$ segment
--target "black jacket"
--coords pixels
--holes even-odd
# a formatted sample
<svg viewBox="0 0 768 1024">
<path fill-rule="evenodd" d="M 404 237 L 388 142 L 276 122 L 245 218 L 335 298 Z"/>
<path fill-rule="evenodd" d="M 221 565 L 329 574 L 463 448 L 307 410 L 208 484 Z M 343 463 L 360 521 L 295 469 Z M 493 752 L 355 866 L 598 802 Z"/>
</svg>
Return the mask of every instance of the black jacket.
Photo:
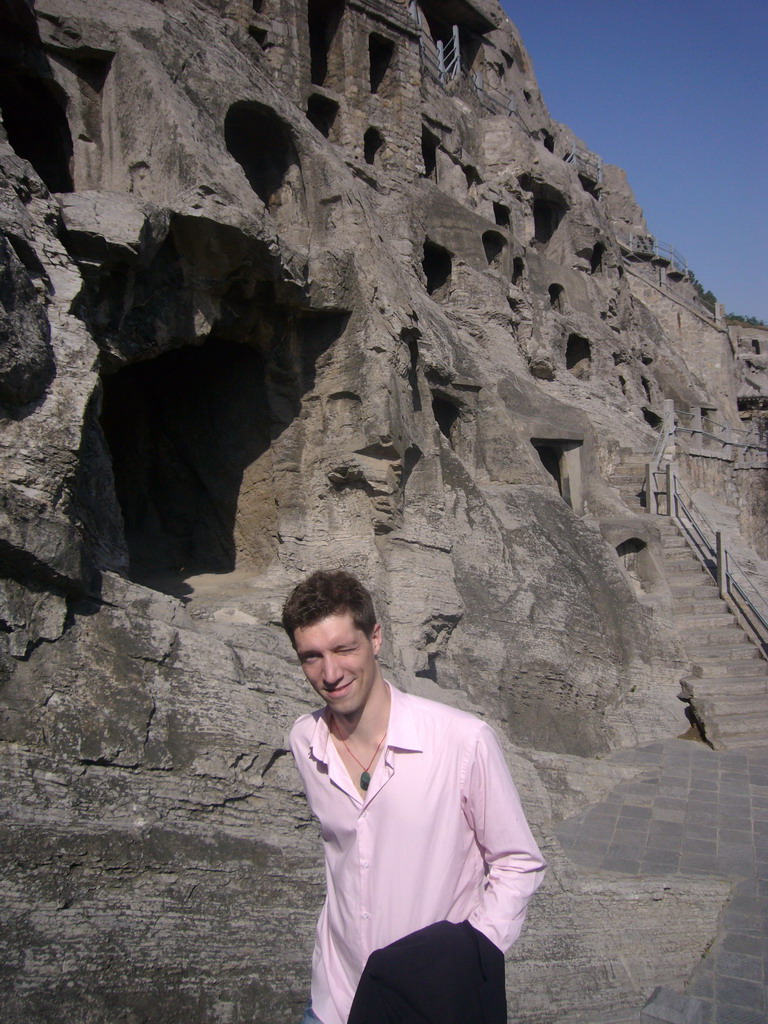
<svg viewBox="0 0 768 1024">
<path fill-rule="evenodd" d="M 414 932 L 371 954 L 361 977 L 348 1019 L 348 1024 L 507 1024 L 504 957 L 501 951 L 484 935 L 466 922 L 455 924 L 443 921 Z"/>
</svg>

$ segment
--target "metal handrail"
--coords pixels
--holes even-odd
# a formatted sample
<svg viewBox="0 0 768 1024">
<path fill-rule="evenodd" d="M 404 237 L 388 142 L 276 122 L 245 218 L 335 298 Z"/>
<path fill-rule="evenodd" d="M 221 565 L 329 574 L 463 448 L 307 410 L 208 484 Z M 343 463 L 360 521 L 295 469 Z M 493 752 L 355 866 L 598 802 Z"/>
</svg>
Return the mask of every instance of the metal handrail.
<svg viewBox="0 0 768 1024">
<path fill-rule="evenodd" d="M 670 413 L 674 420 L 673 433 L 685 433 L 692 436 L 697 435 L 720 443 L 725 447 L 731 447 L 765 452 L 765 447 L 754 428 L 746 430 L 733 427 L 728 424 L 723 424 L 706 415 L 702 415 L 701 411 L 694 413 L 674 409 L 673 404 Z M 708 428 L 721 428 L 719 434 L 710 429 L 694 424 L 700 424 L 705 420 Z M 740 435 L 748 440 L 742 441 L 734 440 L 732 435 Z M 684 420 L 688 425 L 676 421 Z M 668 413 L 665 407 L 665 418 Z"/>
<path fill-rule="evenodd" d="M 658 440 L 651 458 L 651 472 L 654 473 L 658 471 L 665 450 L 670 438 L 674 435 L 676 428 L 673 420 L 670 426 L 665 420 L 659 435 Z"/>
<path fill-rule="evenodd" d="M 660 258 L 668 261 L 682 273 L 688 273 L 688 267 L 687 260 L 674 246 L 669 243 L 659 241 L 653 235 L 636 235 L 632 233 L 627 234 L 618 232 L 617 239 L 622 246 L 637 255 Z"/>
<path fill-rule="evenodd" d="M 603 177 L 603 163 L 600 156 L 592 153 L 584 148 L 574 144 L 564 159 L 565 162 L 573 165 L 581 170 L 597 183 L 602 183 Z"/>
<path fill-rule="evenodd" d="M 740 595 L 742 602 L 758 620 L 764 632 L 760 642 L 768 653 L 768 599 L 756 589 L 752 583 L 748 580 L 746 571 L 740 566 L 733 555 L 727 548 L 723 548 L 724 574 L 729 596 L 735 591 Z M 735 577 L 734 570 L 740 574 L 743 579 L 742 584 Z M 760 611 L 756 606 L 754 597 L 762 606 L 764 610 Z M 754 598 L 750 598 L 748 591 L 752 592 Z M 752 630 L 756 632 L 755 627 L 751 626 Z M 746 614 L 742 609 L 742 615 Z"/>
<path fill-rule="evenodd" d="M 476 71 L 472 77 L 472 85 L 482 105 L 493 113 L 505 114 L 510 116 L 518 113 L 514 94 L 506 94 L 497 88 L 484 83 L 482 72 Z"/>
<path fill-rule="evenodd" d="M 523 121 L 518 110 L 514 95 L 505 93 L 498 88 L 484 84 L 482 73 L 478 71 L 469 77 L 464 75 L 465 70 L 462 63 L 460 36 L 458 26 L 453 25 L 451 39 L 445 42 L 439 41 L 435 43 L 425 31 L 417 4 L 412 0 L 410 5 L 411 17 L 421 31 L 419 38 L 419 49 L 422 66 L 428 71 L 435 80 L 445 87 L 449 81 L 460 76 L 464 76 L 476 94 L 482 107 L 491 113 L 517 117 L 525 129 L 530 134 L 530 130 Z"/>
<path fill-rule="evenodd" d="M 709 523 L 704 515 L 694 502 L 691 496 L 681 483 L 676 474 L 672 474 L 673 483 L 671 499 L 668 503 L 669 515 L 679 521 L 681 527 L 699 554 L 705 566 L 711 571 L 716 564 L 716 550 L 717 530 Z M 690 530 L 683 525 L 682 511 L 689 525 Z M 698 539 L 697 543 L 690 536 L 691 531 Z M 705 529 L 709 531 L 712 539 L 708 539 Z M 681 491 L 687 500 L 682 499 Z"/>
<path fill-rule="evenodd" d="M 678 523 L 684 537 L 692 547 L 707 571 L 712 575 L 718 586 L 720 597 L 731 605 L 742 623 L 752 635 L 764 656 L 768 658 L 768 600 L 749 581 L 745 572 L 725 545 L 723 535 L 710 524 L 673 471 L 668 474 L 667 513 Z M 757 605 L 763 605 L 763 611 Z"/>
<path fill-rule="evenodd" d="M 720 435 L 713 434 L 703 429 L 691 428 L 678 425 L 675 429 L 674 433 L 685 433 L 693 435 L 698 435 L 719 442 L 724 446 L 741 448 L 747 450 L 757 450 L 761 452 L 765 450 L 763 446 L 747 442 L 728 440 Z M 748 436 L 749 432 L 745 431 L 735 431 Z"/>
</svg>

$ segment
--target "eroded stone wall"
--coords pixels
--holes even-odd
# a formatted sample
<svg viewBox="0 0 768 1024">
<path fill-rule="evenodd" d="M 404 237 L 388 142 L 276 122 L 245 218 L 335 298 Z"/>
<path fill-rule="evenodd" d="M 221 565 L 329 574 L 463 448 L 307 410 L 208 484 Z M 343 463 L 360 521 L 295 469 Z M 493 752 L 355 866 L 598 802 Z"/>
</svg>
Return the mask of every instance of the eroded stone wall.
<svg viewBox="0 0 768 1024">
<path fill-rule="evenodd" d="M 525 952 L 535 971 L 516 959 L 509 986 L 520 1017 L 545 1024 L 594 1006 L 640 1006 L 655 983 L 681 984 L 712 935 L 725 892 L 719 883 L 683 881 L 674 892 L 578 878 L 550 835 L 557 808 L 584 801 L 573 765 L 619 747 L 681 733 L 687 726 L 676 695 L 685 657 L 661 603 L 633 583 L 617 545 L 646 531 L 609 481 L 628 451 L 652 451 L 665 398 L 734 412 L 688 351 L 721 359 L 719 334 L 671 335 L 665 317 L 630 284 L 611 210 L 636 210 L 619 172 L 610 174 L 611 207 L 594 159 L 547 113 L 519 36 L 493 1 L 444 5 L 422 0 L 418 22 L 400 1 L 90 0 L 8 0 L 0 7 L 8 69 L 1 75 L 0 207 L 2 246 L 0 359 L 2 531 L 0 754 L 3 763 L 2 986 L 7 1021 L 266 1022 L 298 1015 L 305 999 L 314 921 L 323 892 L 318 841 L 283 741 L 291 720 L 313 705 L 277 621 L 290 587 L 313 568 L 343 565 L 359 573 L 377 593 L 387 675 L 406 688 L 475 710 L 497 725 L 553 872 L 532 914 Z M 457 74 L 442 74 L 433 57 L 457 27 L 463 60 Z M 643 969 L 616 970 L 616 952 L 631 940 Z M 684 934 L 670 930 L 681 906 L 688 908 Z M 559 768 L 538 773 L 533 752 Z"/>
</svg>

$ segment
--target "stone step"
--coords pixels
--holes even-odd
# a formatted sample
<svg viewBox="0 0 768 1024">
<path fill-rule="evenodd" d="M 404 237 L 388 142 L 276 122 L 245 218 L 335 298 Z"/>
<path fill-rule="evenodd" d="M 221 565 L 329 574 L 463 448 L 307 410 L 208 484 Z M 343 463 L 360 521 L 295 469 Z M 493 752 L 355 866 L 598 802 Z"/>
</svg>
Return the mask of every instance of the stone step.
<svg viewBox="0 0 768 1024">
<path fill-rule="evenodd" d="M 763 673 L 754 667 L 755 663 L 765 665 L 755 647 L 751 648 L 738 648 L 745 653 L 739 657 L 733 654 L 716 657 L 691 657 L 691 662 L 694 667 L 693 674 L 702 677 L 724 679 L 745 676 L 758 676 Z M 766 666 L 766 676 L 768 676 L 768 666 Z"/>
<path fill-rule="evenodd" d="M 681 684 L 682 689 L 693 694 L 697 694 L 697 687 L 700 692 L 705 692 L 710 696 L 742 691 L 748 693 L 754 690 L 758 692 L 768 683 L 768 675 L 761 671 L 750 672 L 744 671 L 742 672 L 734 672 L 720 677 L 714 676 L 700 676 L 696 674 L 692 674 L 685 677 Z"/>
<path fill-rule="evenodd" d="M 663 532 L 661 536 L 662 547 L 666 550 L 673 550 L 680 549 L 689 550 L 687 543 L 676 528 L 674 532 Z"/>
<path fill-rule="evenodd" d="M 680 583 L 676 581 L 670 584 L 670 590 L 676 601 L 701 601 L 706 604 L 710 604 L 714 601 L 718 601 L 725 608 L 729 607 L 720 597 L 720 593 L 714 584 L 708 584 L 706 580 L 690 580 L 686 583 Z"/>
<path fill-rule="evenodd" d="M 728 619 L 710 629 L 686 629 L 683 633 L 683 639 L 687 650 L 695 650 L 701 647 L 733 644 L 746 645 L 752 644 L 749 637 L 745 634 L 733 617 L 729 616 Z"/>
<path fill-rule="evenodd" d="M 768 712 L 747 711 L 742 713 L 717 714 L 717 718 L 712 718 L 709 724 L 702 718 L 704 725 L 706 736 L 716 749 L 731 749 L 738 740 L 751 745 L 759 744 L 764 745 L 768 744 Z"/>
<path fill-rule="evenodd" d="M 715 607 L 712 611 L 690 610 L 675 611 L 675 623 L 684 636 L 687 628 L 698 629 L 715 628 L 719 626 L 731 616 L 727 609 Z"/>
<path fill-rule="evenodd" d="M 768 695 L 768 675 L 764 676 L 746 676 L 742 678 L 729 678 L 726 683 L 721 679 L 691 677 L 685 677 L 680 681 L 681 689 L 681 695 L 685 698 L 700 698 L 714 700 L 722 696 L 725 691 L 730 695 L 748 695 L 764 698 Z"/>
<path fill-rule="evenodd" d="M 708 575 L 701 573 L 696 574 L 692 572 L 682 573 L 674 573 L 667 571 L 666 576 L 672 595 L 689 596 L 698 594 L 705 598 L 712 596 L 720 600 L 720 596 L 717 586 Z"/>
<path fill-rule="evenodd" d="M 719 618 L 730 617 L 730 612 L 726 605 L 718 598 L 687 596 L 681 596 L 676 599 L 673 608 L 673 612 L 677 621 L 692 617 L 712 617 Z"/>
<path fill-rule="evenodd" d="M 668 576 L 670 590 L 674 597 L 683 599 L 700 598 L 707 600 L 711 597 L 720 600 L 719 593 L 716 585 L 704 577 L 688 582 L 681 582 L 674 578 Z"/>
<path fill-rule="evenodd" d="M 688 547 L 665 548 L 664 558 L 667 565 L 673 568 L 677 568 L 681 566 L 694 566 L 701 569 L 701 564 Z"/>
<path fill-rule="evenodd" d="M 639 473 L 635 471 L 617 471 L 610 478 L 610 484 L 613 486 L 632 486 L 637 485 L 639 489 L 645 482 L 645 477 L 643 473 Z"/>
<path fill-rule="evenodd" d="M 758 717 L 764 717 L 768 722 L 768 705 L 764 695 L 732 694 L 727 696 L 713 697 L 704 697 L 697 694 L 693 699 L 693 703 L 697 712 L 704 721 L 717 717 L 717 722 L 722 725 L 727 719 L 732 717 L 737 719 L 754 715 Z M 765 736 L 768 740 L 768 731 Z"/>
<path fill-rule="evenodd" d="M 716 644 L 711 643 L 699 644 L 690 642 L 684 637 L 686 651 L 690 659 L 695 662 L 716 663 L 733 661 L 737 663 L 745 661 L 758 660 L 763 661 L 757 648 L 745 635 L 745 643 L 731 642 Z M 768 663 L 765 667 L 768 671 Z"/>
<path fill-rule="evenodd" d="M 711 630 L 687 629 L 681 633 L 687 651 L 691 657 L 695 655 L 703 657 L 723 657 L 732 655 L 738 659 L 744 650 L 752 651 L 759 657 L 758 649 L 751 639 L 739 626 L 735 619 L 726 612 L 726 618 L 721 622 L 716 622 Z"/>
</svg>

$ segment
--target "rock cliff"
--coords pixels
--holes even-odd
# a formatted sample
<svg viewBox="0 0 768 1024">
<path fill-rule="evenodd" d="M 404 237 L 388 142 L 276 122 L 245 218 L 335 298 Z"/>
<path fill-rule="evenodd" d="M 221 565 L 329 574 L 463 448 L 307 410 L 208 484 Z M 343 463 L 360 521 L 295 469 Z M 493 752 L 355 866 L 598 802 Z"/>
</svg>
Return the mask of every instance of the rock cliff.
<svg viewBox="0 0 768 1024">
<path fill-rule="evenodd" d="M 287 726 L 313 703 L 277 623 L 284 596 L 312 568 L 344 566 L 362 575 L 378 596 L 388 676 L 405 688 L 477 711 L 499 728 L 532 821 L 554 866 L 510 967 L 510 1006 L 530 1024 L 570 1020 L 589 1009 L 640 1005 L 657 983 L 680 987 L 711 938 L 726 891 L 707 878 L 671 885 L 579 877 L 552 838 L 552 822 L 610 786 L 598 756 L 687 729 L 677 684 L 687 665 L 662 584 L 626 553 L 657 548 L 659 539 L 610 482 L 629 453 L 652 453 L 668 400 L 739 426 L 738 377 L 725 324 L 700 306 L 688 278 L 655 249 L 625 179 L 548 116 L 521 39 L 493 0 L 127 0 L 2 0 L 0 176 L 0 476 L 2 859 L 2 990 L 7 1022 L 269 1022 L 297 1017 L 306 995 L 312 934 L 323 887 L 318 840 L 283 741 Z M 754 519 L 747 486 L 743 520 Z"/>
</svg>

